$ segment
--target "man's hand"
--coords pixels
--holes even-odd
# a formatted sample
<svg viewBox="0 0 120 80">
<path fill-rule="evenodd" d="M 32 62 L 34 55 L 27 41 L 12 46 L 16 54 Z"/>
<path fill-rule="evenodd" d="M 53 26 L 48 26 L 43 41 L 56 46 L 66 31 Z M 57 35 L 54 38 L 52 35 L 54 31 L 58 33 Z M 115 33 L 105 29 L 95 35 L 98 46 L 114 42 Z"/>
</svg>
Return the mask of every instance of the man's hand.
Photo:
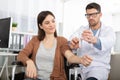
<svg viewBox="0 0 120 80">
<path fill-rule="evenodd" d="M 82 39 L 89 43 L 91 43 L 95 44 L 97 41 L 97 39 L 90 30 L 84 30 L 82 34 Z"/>
<path fill-rule="evenodd" d="M 79 39 L 77 37 L 73 38 L 70 42 L 70 48 L 72 49 L 76 49 L 80 47 L 79 44 Z"/>
</svg>

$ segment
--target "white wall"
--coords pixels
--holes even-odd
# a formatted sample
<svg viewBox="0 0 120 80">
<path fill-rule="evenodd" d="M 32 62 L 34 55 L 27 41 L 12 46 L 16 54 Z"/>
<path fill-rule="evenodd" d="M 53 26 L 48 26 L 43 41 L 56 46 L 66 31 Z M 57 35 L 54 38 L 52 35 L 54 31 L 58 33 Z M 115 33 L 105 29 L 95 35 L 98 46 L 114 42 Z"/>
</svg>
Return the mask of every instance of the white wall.
<svg viewBox="0 0 120 80">
<path fill-rule="evenodd" d="M 17 22 L 18 24 L 18 30 L 21 32 L 28 32 L 30 31 L 37 32 L 36 21 L 38 13 L 43 10 L 49 10 L 53 12 L 56 17 L 57 24 L 62 23 L 63 19 L 63 1 L 61 0 L 2 0 L 4 1 L 0 0 L 0 18 L 4 17 L 8 17 L 9 16 L 13 17 L 13 21 Z M 59 28 L 59 25 L 58 26 Z"/>
<path fill-rule="evenodd" d="M 116 41 L 114 47 L 114 52 L 120 52 L 120 31 L 117 31 L 116 34 Z"/>
</svg>

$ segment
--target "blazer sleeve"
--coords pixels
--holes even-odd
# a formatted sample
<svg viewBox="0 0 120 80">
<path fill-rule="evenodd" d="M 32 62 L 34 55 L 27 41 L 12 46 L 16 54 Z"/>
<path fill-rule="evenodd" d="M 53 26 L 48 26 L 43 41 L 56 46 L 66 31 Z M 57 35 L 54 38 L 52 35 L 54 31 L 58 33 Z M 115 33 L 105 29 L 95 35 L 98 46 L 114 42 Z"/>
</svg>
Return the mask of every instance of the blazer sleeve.
<svg viewBox="0 0 120 80">
<path fill-rule="evenodd" d="M 71 50 L 68 44 L 68 40 L 65 38 L 63 37 L 62 36 L 60 40 L 62 41 L 60 41 L 61 45 L 60 49 L 62 54 L 64 55 L 65 53 L 65 51 L 70 50 Z"/>
<path fill-rule="evenodd" d="M 20 61 L 25 65 L 26 65 L 26 61 L 31 58 L 28 57 L 31 55 L 32 52 L 33 54 L 34 44 L 37 37 L 33 37 L 28 43 L 25 47 L 25 48 L 22 49 L 19 53 L 17 57 L 17 60 Z"/>
</svg>

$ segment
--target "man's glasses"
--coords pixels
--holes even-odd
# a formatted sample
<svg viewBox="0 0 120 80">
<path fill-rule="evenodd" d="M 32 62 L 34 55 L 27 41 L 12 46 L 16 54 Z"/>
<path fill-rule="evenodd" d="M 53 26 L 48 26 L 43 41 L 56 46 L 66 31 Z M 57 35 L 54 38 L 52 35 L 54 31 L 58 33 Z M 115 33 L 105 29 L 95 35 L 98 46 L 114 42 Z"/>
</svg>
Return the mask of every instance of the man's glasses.
<svg viewBox="0 0 120 80">
<path fill-rule="evenodd" d="M 94 19 L 97 15 L 98 14 L 101 12 L 95 12 L 97 13 L 86 14 L 84 15 L 88 18 L 93 17 Z"/>
</svg>

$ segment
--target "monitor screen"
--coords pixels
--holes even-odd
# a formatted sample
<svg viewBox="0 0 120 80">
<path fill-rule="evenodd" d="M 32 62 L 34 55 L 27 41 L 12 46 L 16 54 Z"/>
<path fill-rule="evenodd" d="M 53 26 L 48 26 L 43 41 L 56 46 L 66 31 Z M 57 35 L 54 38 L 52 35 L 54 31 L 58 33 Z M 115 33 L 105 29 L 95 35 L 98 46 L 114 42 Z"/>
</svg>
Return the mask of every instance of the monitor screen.
<svg viewBox="0 0 120 80">
<path fill-rule="evenodd" d="M 0 48 L 9 48 L 9 42 L 10 36 L 11 24 L 12 22 L 11 17 L 7 17 L 9 18 L 4 18 L 0 19 Z"/>
</svg>

